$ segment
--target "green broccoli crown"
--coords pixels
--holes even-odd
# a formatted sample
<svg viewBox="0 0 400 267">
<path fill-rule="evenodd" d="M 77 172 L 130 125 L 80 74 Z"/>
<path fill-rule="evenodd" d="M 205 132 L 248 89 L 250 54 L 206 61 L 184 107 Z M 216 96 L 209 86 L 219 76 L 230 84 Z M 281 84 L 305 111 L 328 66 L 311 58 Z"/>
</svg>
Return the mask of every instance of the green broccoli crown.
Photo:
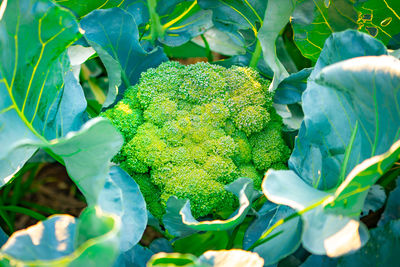
<svg viewBox="0 0 400 267">
<path fill-rule="evenodd" d="M 284 168 L 291 152 L 281 137 L 282 120 L 276 113 L 272 105 L 272 95 L 268 90 L 269 82 L 265 80 L 253 69 L 235 66 L 228 69 L 220 66 L 202 63 L 186 66 L 171 61 L 161 64 L 158 68 L 150 69 L 142 74 L 139 83 L 127 90 L 123 98 L 117 105 L 103 113 L 123 134 L 125 142 L 121 152 L 113 159 L 118 163 L 138 182 L 149 208 L 153 215 L 160 218 L 167 201 L 171 195 L 190 200 L 193 214 L 197 217 L 218 213 L 228 209 L 235 209 L 236 198 L 223 187 L 241 176 L 253 179 L 256 188 L 260 188 L 263 173 L 269 168 Z"/>
</svg>

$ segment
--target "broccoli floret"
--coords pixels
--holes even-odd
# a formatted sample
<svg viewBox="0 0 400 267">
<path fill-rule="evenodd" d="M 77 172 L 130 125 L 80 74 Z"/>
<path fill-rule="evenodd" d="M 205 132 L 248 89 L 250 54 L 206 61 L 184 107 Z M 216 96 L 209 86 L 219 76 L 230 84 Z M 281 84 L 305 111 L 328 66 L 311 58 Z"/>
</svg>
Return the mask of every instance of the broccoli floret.
<svg viewBox="0 0 400 267">
<path fill-rule="evenodd" d="M 263 80 L 255 70 L 243 67 L 233 67 L 229 69 L 205 63 L 184 66 L 176 62 L 167 62 L 154 69 L 150 69 L 143 73 L 138 84 L 127 89 L 123 99 L 115 106 L 104 113 L 123 134 L 126 141 L 121 151 L 114 159 L 123 168 L 138 182 L 150 210 L 155 217 L 162 218 L 167 200 L 172 196 L 190 200 L 193 216 L 198 217 L 221 214 L 228 210 L 234 210 L 237 204 L 237 199 L 223 187 L 240 177 L 247 177 L 253 179 L 256 188 L 260 189 L 263 173 L 269 168 L 285 168 L 290 152 L 281 136 L 282 120 L 276 113 L 272 105 L 272 94 L 268 91 L 269 81 Z"/>
</svg>

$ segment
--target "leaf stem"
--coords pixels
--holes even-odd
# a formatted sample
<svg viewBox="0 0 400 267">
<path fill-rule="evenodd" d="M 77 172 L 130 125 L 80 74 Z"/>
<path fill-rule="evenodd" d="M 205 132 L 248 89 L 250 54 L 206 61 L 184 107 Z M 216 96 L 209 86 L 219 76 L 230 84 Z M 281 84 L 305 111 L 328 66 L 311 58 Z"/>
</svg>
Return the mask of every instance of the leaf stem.
<svg viewBox="0 0 400 267">
<path fill-rule="evenodd" d="M 206 56 L 208 60 L 208 62 L 212 62 L 214 60 L 213 57 L 212 52 L 211 50 L 208 42 L 204 35 L 205 34 L 202 34 L 200 35 L 204 43 L 206 51 Z"/>
<path fill-rule="evenodd" d="M 163 27 L 160 22 L 160 19 L 156 11 L 157 0 L 147 0 L 147 3 L 150 16 L 150 28 L 151 40 L 153 44 L 154 44 L 158 37 L 163 37 L 164 33 L 164 31 Z"/>
<path fill-rule="evenodd" d="M 255 50 L 252 56 L 250 61 L 249 66 L 255 69 L 256 69 L 261 55 L 262 49 L 261 45 L 259 40 L 257 39 Z"/>
</svg>

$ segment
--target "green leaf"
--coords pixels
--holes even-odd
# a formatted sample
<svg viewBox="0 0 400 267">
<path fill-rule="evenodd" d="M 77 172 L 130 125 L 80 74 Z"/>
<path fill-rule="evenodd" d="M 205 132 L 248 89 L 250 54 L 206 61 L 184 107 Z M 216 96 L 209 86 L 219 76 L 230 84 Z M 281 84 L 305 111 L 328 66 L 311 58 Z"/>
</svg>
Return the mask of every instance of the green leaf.
<svg viewBox="0 0 400 267">
<path fill-rule="evenodd" d="M 208 0 L 199 0 L 199 5 L 204 9 L 212 10 L 213 14 L 213 23 L 217 29 L 227 33 L 230 39 L 232 39 L 237 46 L 242 46 L 243 50 L 248 51 L 249 62 L 246 64 L 254 68 L 259 67 L 260 63 L 265 65 L 264 60 L 260 60 L 262 49 L 258 39 L 258 34 L 263 23 L 268 1 L 253 0 L 237 1 L 238 0 L 232 1 L 222 0 L 218 1 Z M 239 61 L 243 62 L 244 57 L 240 55 L 238 59 L 236 55 L 232 60 L 235 61 Z M 228 62 L 221 62 L 223 64 Z"/>
<path fill-rule="evenodd" d="M 126 251 L 130 249 L 140 241 L 147 224 L 147 214 L 145 201 L 140 191 L 138 186 L 133 178 L 129 176 L 126 172 L 117 166 L 113 166 L 110 170 L 109 175 L 106 180 L 104 187 L 100 193 L 98 199 L 98 204 L 102 209 L 104 211 L 110 214 L 113 214 L 119 217 L 121 221 L 120 240 L 120 247 L 121 251 Z"/>
<path fill-rule="evenodd" d="M 190 206 L 190 202 L 187 200 L 178 199 L 174 196 L 170 198 L 167 202 L 166 214 L 164 215 L 163 220 L 165 227 L 171 235 L 183 237 L 200 231 L 221 231 L 231 229 L 242 222 L 250 209 L 252 201 L 259 196 L 259 192 L 254 189 L 252 180 L 245 178 L 240 178 L 225 187 L 227 190 L 233 193 L 238 197 L 240 205 L 238 209 L 229 219 L 225 220 L 197 221 L 191 213 Z"/>
<path fill-rule="evenodd" d="M 119 8 L 114 8 L 105 10 L 95 10 L 81 20 L 81 26 L 85 31 L 85 37 L 89 44 L 95 49 L 106 68 L 109 80 L 109 86 L 107 98 L 103 106 L 107 107 L 113 103 L 118 94 L 122 94 L 126 88 L 137 83 L 141 73 L 149 68 L 157 66 L 167 59 L 161 48 L 157 47 L 149 52 L 142 47 L 139 41 L 139 32 L 133 16 L 129 13 Z"/>
<path fill-rule="evenodd" d="M 113 263 L 118 251 L 119 240 L 118 236 L 119 230 L 119 220 L 112 216 L 103 213 L 98 209 L 92 208 L 86 208 L 78 220 L 68 215 L 60 215 L 52 216 L 48 219 L 29 228 L 15 232 L 0 250 L 0 261 L 3 266 L 13 266 L 17 265 L 24 266 L 62 266 L 66 265 L 71 266 L 99 265 L 104 266 L 109 266 Z"/>
<path fill-rule="evenodd" d="M 289 76 L 288 72 L 278 58 L 276 52 L 276 47 L 275 42 L 281 31 L 286 25 L 289 21 L 291 15 L 294 9 L 296 2 L 295 0 L 284 0 L 286 1 L 278 0 L 269 0 L 265 13 L 264 22 L 261 27 L 259 31 L 258 36 L 259 41 L 262 48 L 264 60 L 270 66 L 274 73 L 274 77 L 269 89 L 271 91 L 275 90 L 278 86 L 280 82 Z"/>
<path fill-rule="evenodd" d="M 69 175 L 76 184 L 85 197 L 88 204 L 95 204 L 108 174 L 111 159 L 119 150 L 123 142 L 121 135 L 113 126 L 109 121 L 103 118 L 96 118 L 89 121 L 77 132 L 70 132 L 66 137 L 55 140 L 49 145 L 37 144 L 43 148 L 49 148 L 54 153 L 63 159 Z"/>
<path fill-rule="evenodd" d="M 187 237 L 176 240 L 173 244 L 174 250 L 175 252 L 184 253 L 189 253 L 194 255 L 199 256 L 208 250 L 220 250 L 225 249 L 228 244 L 229 240 L 229 234 L 225 231 L 220 231 L 216 232 L 211 231 L 203 233 L 197 233 Z"/>
<path fill-rule="evenodd" d="M 83 17 L 92 11 L 98 9 L 104 9 L 121 6 L 125 1 L 126 0 L 92 0 L 88 1 L 70 0 L 55 0 L 55 2 L 73 11 L 78 17 L 78 18 L 82 18 Z"/>
<path fill-rule="evenodd" d="M 378 226 L 382 226 L 392 220 L 396 220 L 400 219 L 400 180 L 398 177 L 397 182 L 396 180 L 397 185 L 394 190 L 390 193 L 388 198 L 387 201 L 385 209 L 378 223 Z"/>
<path fill-rule="evenodd" d="M 298 2 L 293 14 L 292 23 L 294 31 L 294 38 L 295 42 L 304 56 L 314 61 L 317 60 L 325 41 L 332 33 L 342 31 L 348 29 L 357 29 L 363 31 L 380 40 L 385 44 L 394 49 L 400 48 L 400 3 L 396 0 L 370 0 L 366 1 L 334 0 L 329 1 L 321 0 L 302 0 Z"/>
<path fill-rule="evenodd" d="M 257 214 L 257 218 L 247 229 L 243 244 L 243 249 L 250 249 L 259 238 L 266 232 L 270 231 L 268 240 L 254 248 L 253 251 L 259 254 L 265 261 L 265 265 L 270 265 L 275 263 L 296 251 L 301 244 L 302 222 L 299 217 L 284 223 L 274 229 L 269 229 L 274 225 L 281 220 L 293 214 L 294 210 L 286 206 L 280 205 L 276 205 L 267 201 Z"/>
<path fill-rule="evenodd" d="M 235 32 L 235 31 L 251 29 L 251 30 L 256 38 L 259 27 L 262 23 L 264 16 L 265 11 L 268 1 L 253 0 L 237 1 L 221 0 L 217 1 L 211 0 L 198 0 L 199 5 L 204 9 L 211 9 L 213 12 L 213 21 L 215 26 L 221 30 L 225 29 L 231 32 Z"/>
<path fill-rule="evenodd" d="M 358 251 L 351 255 L 346 256 L 339 258 L 337 266 L 389 266 L 398 261 L 398 253 L 400 250 L 400 220 L 391 221 L 384 226 L 379 227 L 371 230 L 371 237 L 368 243 L 362 248 Z"/>
<path fill-rule="evenodd" d="M 385 44 L 395 49 L 400 47 L 400 2 L 396 0 L 368 0 L 355 5 L 356 9 L 358 12 L 358 29 L 367 33 L 380 40 Z"/>
<path fill-rule="evenodd" d="M 214 27 L 204 32 L 204 37 L 207 41 L 211 50 L 215 52 L 223 55 L 232 56 L 240 54 L 245 54 L 246 52 L 241 41 L 237 39 L 234 35 L 227 31 L 222 31 L 215 27 Z M 203 39 L 199 35 L 191 40 L 198 45 L 204 47 L 206 46 Z"/>
<path fill-rule="evenodd" d="M 377 184 L 375 184 L 369 189 L 362 211 L 361 216 L 364 215 L 368 215 L 370 211 L 375 212 L 384 206 L 386 200 L 386 196 L 385 191 L 383 187 Z"/>
<path fill-rule="evenodd" d="M 268 199 L 278 204 L 287 205 L 298 210 L 297 216 L 301 215 L 304 222 L 303 224 L 302 245 L 309 251 L 315 254 L 325 254 L 331 257 L 336 257 L 358 249 L 365 244 L 368 238 L 368 232 L 365 226 L 358 221 L 350 218 L 325 212 L 324 207 L 335 201 L 333 194 L 318 190 L 308 185 L 302 180 L 292 171 L 277 171 L 269 170 L 263 182 L 263 191 Z M 261 240 L 272 236 L 268 232 L 263 234 Z M 293 216 L 287 218 L 288 222 L 297 218 Z"/>
<path fill-rule="evenodd" d="M 197 267 L 222 267 L 226 266 L 235 267 L 262 267 L 264 264 L 264 260 L 255 253 L 250 252 L 236 249 L 231 250 L 208 251 L 198 258 L 190 254 L 168 253 L 160 253 L 156 254 L 152 257 L 148 263 L 147 267 L 154 267 L 158 266 L 163 267 L 169 266 L 170 267 L 176 266 Z"/>
<path fill-rule="evenodd" d="M 342 31 L 348 29 L 357 29 L 357 13 L 353 6 L 354 1 L 348 0 L 333 0 L 329 1 L 321 0 L 298 0 L 291 20 L 294 32 L 294 40 L 300 50 L 304 56 L 316 62 L 326 40 L 332 33 Z"/>
<path fill-rule="evenodd" d="M 289 166 L 304 180 L 315 187 L 325 190 L 338 186 L 355 166 L 371 156 L 386 152 L 394 141 L 398 140 L 398 132 L 399 128 L 396 122 L 400 115 L 396 108 L 396 99 L 399 95 L 396 86 L 397 76 L 392 74 L 399 64 L 390 57 L 379 57 L 361 58 L 365 55 L 383 55 L 387 53 L 385 48 L 380 42 L 365 34 L 352 31 L 346 31 L 333 34 L 327 41 L 321 56 L 309 78 L 307 89 L 302 95 L 303 109 L 305 116 L 304 122 L 299 132 L 295 148 L 289 161 Z M 357 120 L 359 125 L 347 166 L 342 166 L 346 148 L 349 144 Z M 360 56 L 346 63 L 340 61 Z M 371 65 L 373 61 L 375 65 Z"/>
<path fill-rule="evenodd" d="M 43 0 L 39 1 L 20 0 L 8 2 L 4 15 L 0 23 L 0 50 L 5 52 L 1 54 L 0 67 L 0 94 L 2 101 L 0 105 L 0 141 L 2 148 L 0 155 L 0 170 L 1 185 L 7 183 L 15 172 L 27 161 L 38 148 L 43 148 L 59 161 L 66 165 L 67 171 L 90 203 L 94 203 L 101 188 L 108 171 L 110 159 L 119 149 L 122 144 L 122 138 L 109 122 L 102 119 L 91 120 L 81 128 L 86 118 L 84 111 L 86 105 L 81 87 L 69 70 L 69 60 L 66 54 L 65 49 L 80 37 L 78 25 L 72 14 L 48 1 Z"/>
<path fill-rule="evenodd" d="M 153 256 L 152 257 L 147 264 L 147 267 L 171 267 L 176 266 L 195 267 L 202 267 L 195 264 L 196 258 L 196 257 L 190 254 L 168 253 L 161 252 L 163 253 L 158 253 Z"/>
<path fill-rule="evenodd" d="M 312 68 L 306 68 L 296 73 L 292 74 L 281 82 L 275 91 L 274 96 L 274 103 L 281 104 L 292 104 L 296 103 L 301 102 L 301 98 L 302 94 L 306 88 L 307 84 L 307 80 L 310 75 L 312 71 Z"/>
<path fill-rule="evenodd" d="M 129 250 L 120 254 L 115 262 L 113 266 L 118 267 L 126 267 L 130 266 L 135 267 L 146 267 L 146 264 L 154 254 L 151 250 L 146 247 L 142 247 L 141 245 L 137 244 Z"/>
<path fill-rule="evenodd" d="M 338 256 L 361 247 L 365 242 L 368 236 L 366 228 L 356 219 L 361 212 L 369 189 L 400 158 L 400 140 L 390 145 L 399 138 L 400 129 L 397 122 L 400 115 L 397 105 L 399 94 L 398 85 L 400 81 L 400 61 L 387 55 L 378 57 L 361 57 L 340 62 L 322 69 L 315 79 L 310 81 L 306 91 L 303 95 L 303 106 L 305 114 L 305 120 L 300 131 L 295 150 L 308 151 L 302 160 L 293 161 L 291 167 L 300 170 L 298 163 L 304 164 L 302 168 L 315 168 L 322 177 L 318 177 L 323 181 L 328 172 L 334 180 L 330 183 L 339 185 L 328 193 L 311 186 L 309 176 L 299 176 L 292 171 L 269 171 L 263 183 L 263 191 L 270 200 L 277 203 L 288 205 L 296 209 L 305 221 L 302 240 L 304 247 L 316 254 L 326 254 L 330 256 Z M 315 99 L 316 92 L 320 98 L 322 103 L 317 103 L 310 98 Z M 334 130 L 340 128 L 340 132 Z M 332 155 L 335 150 L 336 155 Z"/>
<path fill-rule="evenodd" d="M 2 1 L 2 8 L 5 12 L 0 22 L 0 78 L 0 131 L 0 141 L 2 148 L 0 155 L 0 170 L 1 186 L 9 181 L 14 173 L 36 152 L 36 148 L 17 145 L 23 140 L 38 142 L 45 140 L 46 128 L 50 122 L 55 120 L 57 112 L 50 112 L 50 106 L 53 102 L 56 108 L 59 104 L 59 95 L 63 90 L 63 77 L 67 70 L 62 66 L 67 63 L 67 58 L 62 53 L 67 46 L 80 37 L 78 26 L 71 14 L 47 1 L 34 1 L 21 0 L 9 2 Z M 52 138 L 58 133 L 52 132 Z M 25 7 L 22 14 L 21 6 Z"/>
<path fill-rule="evenodd" d="M 186 1 L 178 0 L 174 1 L 168 0 L 162 0 L 157 2 L 157 11 L 161 18 L 161 22 L 164 33 L 164 35 L 159 37 L 159 41 L 169 46 L 179 46 L 191 40 L 192 38 L 204 33 L 205 31 L 213 26 L 212 19 L 212 12 L 209 10 L 202 10 L 196 1 Z"/>
</svg>

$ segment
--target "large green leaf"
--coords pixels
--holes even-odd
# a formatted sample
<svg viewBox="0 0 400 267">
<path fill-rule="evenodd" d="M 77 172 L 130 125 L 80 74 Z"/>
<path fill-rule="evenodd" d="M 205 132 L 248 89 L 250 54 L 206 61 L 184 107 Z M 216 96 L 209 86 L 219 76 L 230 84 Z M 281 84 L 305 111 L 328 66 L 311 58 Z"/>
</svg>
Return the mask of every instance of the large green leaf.
<svg viewBox="0 0 400 267">
<path fill-rule="evenodd" d="M 264 21 L 259 31 L 258 36 L 260 44 L 262 48 L 264 60 L 270 66 L 274 73 L 274 77 L 269 90 L 272 91 L 276 89 L 281 81 L 288 77 L 289 75 L 283 64 L 279 60 L 276 53 L 276 47 L 275 42 L 281 31 L 286 25 L 289 21 L 291 15 L 294 9 L 296 1 L 294 0 L 269 0 L 265 14 Z"/>
<path fill-rule="evenodd" d="M 2 148 L 0 155 L 0 171 L 1 185 L 7 183 L 15 172 L 26 162 L 38 148 L 43 148 L 59 161 L 64 163 L 71 177 L 90 203 L 95 203 L 97 196 L 108 173 L 110 159 L 117 153 L 122 143 L 122 138 L 109 122 L 103 119 L 92 120 L 81 126 L 85 120 L 83 112 L 86 106 L 82 90 L 70 71 L 68 58 L 65 51 L 67 47 L 80 37 L 78 25 L 71 13 L 46 0 L 34 1 L 26 0 L 5 2 L 5 13 L 0 22 L 0 94 L 1 98 L 0 107 L 0 141 Z"/>
<path fill-rule="evenodd" d="M 397 185 L 394 190 L 390 192 L 389 196 L 387 200 L 385 209 L 378 223 L 378 226 L 382 226 L 392 220 L 396 220 L 400 219 L 400 180 L 398 177 L 397 180 Z"/>
<path fill-rule="evenodd" d="M 362 209 L 369 189 L 400 157 L 400 141 L 394 142 L 399 139 L 400 127 L 398 123 L 400 114 L 398 103 L 400 96 L 398 84 L 400 83 L 400 61 L 390 56 L 360 57 L 340 62 L 324 68 L 316 76 L 314 80 L 310 81 L 307 89 L 303 96 L 303 104 L 305 119 L 296 143 L 296 149 L 310 152 L 292 164 L 301 163 L 305 167 L 318 169 L 321 182 L 327 173 L 337 175 L 330 178 L 335 180 L 330 184 L 339 186 L 329 192 L 320 191 L 309 177 L 300 176 L 292 171 L 269 171 L 263 183 L 263 191 L 271 201 L 290 206 L 297 209 L 305 222 L 302 240 L 304 247 L 316 254 L 326 254 L 332 256 L 337 256 L 359 248 L 364 244 L 368 236 L 365 226 L 356 220 Z M 316 91 L 322 103 L 311 102 L 311 98 L 315 99 Z M 313 157 L 313 161 L 307 165 L 307 157 Z M 334 160 L 329 157 L 336 153 Z M 344 112 L 337 112 L 340 108 Z M 295 167 L 300 170 L 299 164 Z"/>
<path fill-rule="evenodd" d="M 354 8 L 352 0 L 333 0 L 329 1 L 323 0 L 298 0 L 291 20 L 294 32 L 294 38 L 295 42 L 304 56 L 314 61 L 317 60 L 326 39 L 334 32 L 342 31 L 346 29 L 357 29 L 357 13 Z"/>
<path fill-rule="evenodd" d="M 120 249 L 124 252 L 130 249 L 140 241 L 147 224 L 147 214 L 145 201 L 134 179 L 133 179 L 123 170 L 116 166 L 112 166 L 103 189 L 100 193 L 98 199 L 98 204 L 102 209 L 104 211 L 110 214 L 113 214 L 119 217 L 121 221 L 120 238 Z"/>
<path fill-rule="evenodd" d="M 273 229 L 271 227 L 281 220 L 293 214 L 295 211 L 289 207 L 281 205 L 276 205 L 270 202 L 266 202 L 262 208 L 258 211 L 256 220 L 254 220 L 247 230 L 243 242 L 243 248 L 248 250 L 253 246 L 257 245 L 253 251 L 259 254 L 264 260 L 266 265 L 274 264 L 283 258 L 291 254 L 297 250 L 301 244 L 302 222 L 300 218 L 296 218 L 280 225 Z M 266 232 L 271 232 L 267 235 L 271 238 L 263 243 L 258 245 L 254 243 Z"/>
<path fill-rule="evenodd" d="M 396 0 L 369 0 L 363 1 L 341 0 L 333 0 L 329 1 L 321 0 L 299 0 L 293 14 L 292 23 L 294 31 L 294 38 L 295 42 L 304 56 L 314 61 L 317 60 L 325 41 L 332 33 L 342 31 L 346 29 L 357 29 L 366 32 L 380 40 L 385 44 L 395 49 L 400 47 L 400 2 Z"/>
<path fill-rule="evenodd" d="M 61 5 L 70 9 L 71 10 L 80 18 L 86 15 L 92 11 L 98 9 L 105 9 L 114 7 L 118 7 L 124 4 L 125 0 L 92 0 L 88 1 L 72 0 L 55 0 L 55 2 Z"/>
<path fill-rule="evenodd" d="M 169 0 L 158 1 L 156 10 L 160 17 L 160 21 L 164 32 L 162 36 L 159 37 L 159 41 L 169 46 L 178 46 L 183 44 L 195 37 L 205 32 L 205 31 L 213 26 L 212 17 L 212 12 L 209 10 L 202 10 L 196 1 L 187 1 L 177 0 L 173 1 Z"/>
<path fill-rule="evenodd" d="M 358 29 L 368 33 L 380 40 L 384 43 L 395 49 L 400 47 L 400 2 L 396 0 L 370 0 L 366 1 L 359 1 L 360 3 L 355 5 L 356 9 L 358 12 Z"/>
<path fill-rule="evenodd" d="M 109 80 L 109 88 L 107 98 L 103 105 L 108 106 L 112 104 L 118 94 L 122 94 L 125 89 L 131 85 L 134 85 L 138 80 L 141 73 L 149 68 L 157 66 L 167 59 L 161 48 L 156 48 L 148 52 L 142 47 L 139 41 L 139 32 L 133 16 L 130 13 L 119 8 L 114 8 L 105 10 L 95 10 L 81 20 L 81 26 L 85 31 L 85 37 L 89 44 L 95 49 L 106 68 Z"/>
<path fill-rule="evenodd" d="M 15 232 L 0 250 L 0 261 L 2 266 L 107 266 L 111 266 L 117 255 L 119 247 L 119 231 L 120 223 L 118 218 L 102 213 L 99 208 L 87 208 L 82 214 L 78 220 L 68 215 L 60 215 L 52 216 L 48 219 L 29 228 Z"/>
<path fill-rule="evenodd" d="M 119 150 L 123 142 L 122 137 L 119 133 L 108 120 L 101 118 L 95 118 L 84 124 L 80 130 L 76 132 L 69 132 L 66 137 L 54 140 L 49 144 L 36 144 L 40 147 L 49 149 L 63 160 L 69 175 L 84 195 L 88 204 L 95 204 L 108 174 L 110 166 L 110 160 Z"/>
<path fill-rule="evenodd" d="M 226 248 L 229 242 L 229 235 L 227 231 L 210 231 L 203 233 L 197 233 L 187 237 L 181 238 L 177 240 L 173 243 L 173 247 L 175 252 L 184 253 L 189 253 L 194 255 L 199 256 L 208 250 L 221 250 Z"/>
<path fill-rule="evenodd" d="M 78 26 L 71 13 L 59 8 L 47 1 L 2 1 L 2 10 L 5 11 L 0 23 L 0 141 L 2 148 L 0 155 L 0 172 L 1 184 L 6 183 L 12 176 L 37 149 L 18 145 L 22 140 L 38 142 L 45 140 L 43 136 L 47 131 L 47 127 L 57 117 L 57 112 L 50 112 L 53 105 L 56 111 L 60 103 L 59 95 L 63 90 L 63 78 L 68 69 L 64 67 L 68 60 L 62 53 L 65 48 L 79 37 Z M 50 132 L 54 139 L 55 132 Z M 61 23 L 54 23 L 55 19 Z"/>
<path fill-rule="evenodd" d="M 142 247 L 141 245 L 137 244 L 129 250 L 124 252 L 119 255 L 113 266 L 118 267 L 146 267 L 146 264 L 154 254 L 151 250 L 146 247 Z"/>
<path fill-rule="evenodd" d="M 365 226 L 358 221 L 347 217 L 332 214 L 323 210 L 327 205 L 334 202 L 334 195 L 326 192 L 318 190 L 308 185 L 302 180 L 292 171 L 275 171 L 269 170 L 263 182 L 263 191 L 268 199 L 278 204 L 287 205 L 299 211 L 297 216 L 302 216 L 303 224 L 302 244 L 308 250 L 314 254 L 325 254 L 334 257 L 359 249 L 368 240 L 368 232 Z M 261 236 L 260 241 L 272 237 L 271 232 L 266 232 Z M 293 215 L 287 222 L 297 219 Z M 276 239 L 279 241 L 279 235 Z"/>
<path fill-rule="evenodd" d="M 390 266 L 398 262 L 398 254 L 400 250 L 400 220 L 391 221 L 385 225 L 371 230 L 371 238 L 364 248 L 362 248 L 358 251 L 351 255 L 346 256 L 339 258 L 337 266 L 384 266 Z"/>
<path fill-rule="evenodd" d="M 250 29 L 253 33 L 255 38 L 257 35 L 258 31 L 263 21 L 265 11 L 268 1 L 252 0 L 244 0 L 246 1 L 238 0 L 231 1 L 229 0 L 220 0 L 216 1 L 212 0 L 198 0 L 199 5 L 204 9 L 211 9 L 213 12 L 213 20 L 216 27 L 223 30 L 224 29 L 228 30 L 231 32 Z"/>
<path fill-rule="evenodd" d="M 308 81 L 307 89 L 302 96 L 303 108 L 305 116 L 303 124 L 299 132 L 295 148 L 289 161 L 289 166 L 303 179 L 314 186 L 324 190 L 333 188 L 340 184 L 348 173 L 358 164 L 369 157 L 386 152 L 394 141 L 398 140 L 398 131 L 400 126 L 397 122 L 400 117 L 395 104 L 400 96 L 396 86 L 399 77 L 395 74 L 399 64 L 393 57 L 380 57 L 360 58 L 354 61 L 327 67 L 337 62 L 355 57 L 382 55 L 387 53 L 385 48 L 380 42 L 365 34 L 353 31 L 346 31 L 341 33 L 335 33 L 327 40 L 322 53 Z M 350 156 L 343 167 L 346 148 L 349 144 L 358 120 L 358 129 L 355 134 Z"/>
<path fill-rule="evenodd" d="M 245 54 L 246 52 L 240 39 L 239 40 L 231 33 L 227 31 L 223 31 L 215 27 L 213 27 L 205 32 L 203 36 L 198 36 L 192 39 L 193 42 L 202 47 L 206 47 L 203 37 L 205 38 L 211 51 L 224 55 L 231 56 Z M 202 56 L 205 54 L 203 52 Z"/>
<path fill-rule="evenodd" d="M 259 192 L 254 189 L 252 180 L 245 178 L 239 178 L 232 183 L 226 186 L 227 190 L 233 193 L 238 197 L 240 206 L 237 210 L 229 219 L 225 220 L 197 221 L 193 216 L 190 209 L 190 204 L 189 200 L 178 199 L 174 196 L 169 199 L 167 203 L 166 213 L 163 218 L 163 223 L 170 234 L 176 236 L 186 236 L 201 231 L 221 231 L 230 229 L 241 223 L 244 219 L 251 207 L 251 203 L 259 196 Z"/>
</svg>

